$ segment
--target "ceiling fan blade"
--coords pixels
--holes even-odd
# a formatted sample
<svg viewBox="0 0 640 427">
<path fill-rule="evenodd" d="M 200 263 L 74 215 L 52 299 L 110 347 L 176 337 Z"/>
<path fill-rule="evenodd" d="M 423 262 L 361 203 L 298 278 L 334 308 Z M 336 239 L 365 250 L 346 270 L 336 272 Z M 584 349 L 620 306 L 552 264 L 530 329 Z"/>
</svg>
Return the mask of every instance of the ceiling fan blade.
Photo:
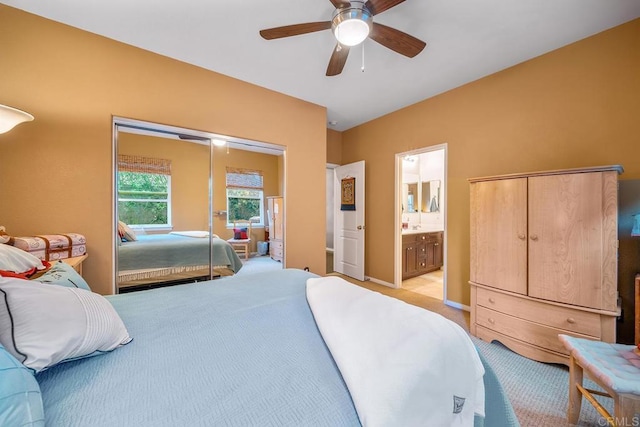
<svg viewBox="0 0 640 427">
<path fill-rule="evenodd" d="M 376 15 L 385 11 L 403 2 L 405 0 L 369 0 L 365 3 L 365 7 L 373 14 L 371 15 Z"/>
<path fill-rule="evenodd" d="M 326 72 L 326 76 L 334 76 L 340 74 L 342 71 L 346 62 L 349 52 L 349 46 L 344 46 L 338 43 L 335 48 L 330 59 Z"/>
<path fill-rule="evenodd" d="M 372 32 L 368 35 L 371 39 L 388 48 L 407 57 L 413 58 L 423 50 L 426 45 L 426 43 L 414 37 L 396 29 L 377 23 L 373 23 Z"/>
<path fill-rule="evenodd" d="M 346 7 L 350 7 L 351 5 L 349 1 L 343 0 L 330 0 L 330 1 L 336 9 L 344 8 Z"/>
<path fill-rule="evenodd" d="M 269 40 L 305 34 L 325 30 L 331 28 L 331 21 L 324 21 L 322 22 L 315 22 L 298 24 L 279 27 L 269 29 L 261 30 L 260 34 L 264 39 Z"/>
</svg>

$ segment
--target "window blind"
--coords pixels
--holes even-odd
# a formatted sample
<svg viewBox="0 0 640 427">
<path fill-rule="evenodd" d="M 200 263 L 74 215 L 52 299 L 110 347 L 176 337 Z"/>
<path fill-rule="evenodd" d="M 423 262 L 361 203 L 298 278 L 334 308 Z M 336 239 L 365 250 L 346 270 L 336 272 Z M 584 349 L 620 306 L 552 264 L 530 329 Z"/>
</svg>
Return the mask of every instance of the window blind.
<svg viewBox="0 0 640 427">
<path fill-rule="evenodd" d="M 263 171 L 228 167 L 226 169 L 226 184 L 227 188 L 244 189 L 256 189 L 263 190 Z"/>
<path fill-rule="evenodd" d="M 131 155 L 118 155 L 118 170 L 120 171 L 166 175 L 171 175 L 171 160 L 153 158 Z"/>
</svg>

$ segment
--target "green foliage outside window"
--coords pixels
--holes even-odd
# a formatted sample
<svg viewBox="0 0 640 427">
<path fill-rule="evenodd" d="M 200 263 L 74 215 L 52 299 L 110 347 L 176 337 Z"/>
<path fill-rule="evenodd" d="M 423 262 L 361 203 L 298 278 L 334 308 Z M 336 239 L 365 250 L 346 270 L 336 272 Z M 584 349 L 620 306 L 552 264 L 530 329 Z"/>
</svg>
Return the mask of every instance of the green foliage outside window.
<svg viewBox="0 0 640 427">
<path fill-rule="evenodd" d="M 238 189 L 227 189 L 228 203 L 228 223 L 232 225 L 235 220 L 248 220 L 253 217 L 260 217 L 261 213 L 260 208 L 262 201 L 262 190 Z"/>
<path fill-rule="evenodd" d="M 169 221 L 169 176 L 165 175 L 133 172 L 118 172 L 118 211 L 119 219 L 128 224 L 135 225 L 166 225 Z"/>
</svg>

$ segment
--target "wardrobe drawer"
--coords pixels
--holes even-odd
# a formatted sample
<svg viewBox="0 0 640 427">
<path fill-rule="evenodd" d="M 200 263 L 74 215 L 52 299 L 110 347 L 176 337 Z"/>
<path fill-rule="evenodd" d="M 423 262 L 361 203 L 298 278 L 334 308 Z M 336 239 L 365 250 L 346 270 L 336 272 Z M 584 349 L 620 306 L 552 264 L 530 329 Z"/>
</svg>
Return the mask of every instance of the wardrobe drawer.
<svg viewBox="0 0 640 427">
<path fill-rule="evenodd" d="M 477 305 L 481 306 L 522 319 L 563 330 L 587 335 L 597 338 L 601 338 L 601 321 L 600 314 L 548 304 L 488 290 L 483 288 L 477 288 Z"/>
<path fill-rule="evenodd" d="M 270 250 L 280 249 L 281 251 L 283 248 L 283 242 L 280 240 L 274 240 L 269 242 L 270 244 Z"/>
<path fill-rule="evenodd" d="M 568 355 L 569 353 L 557 337 L 561 333 L 581 338 L 591 339 L 594 337 L 581 334 L 573 333 L 567 333 L 567 331 L 531 322 L 482 307 L 478 306 L 476 314 L 476 324 L 500 333 L 509 337 L 549 350 Z"/>
</svg>

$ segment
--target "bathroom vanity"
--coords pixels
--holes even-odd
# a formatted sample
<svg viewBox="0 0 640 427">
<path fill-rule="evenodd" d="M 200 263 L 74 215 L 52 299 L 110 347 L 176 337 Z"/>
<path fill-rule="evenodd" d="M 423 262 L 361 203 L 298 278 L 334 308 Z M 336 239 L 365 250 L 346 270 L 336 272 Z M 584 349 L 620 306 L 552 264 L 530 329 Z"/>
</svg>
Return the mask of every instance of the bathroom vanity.
<svg viewBox="0 0 640 427">
<path fill-rule="evenodd" d="M 402 235 L 402 247 L 403 251 L 402 262 L 403 267 L 402 276 L 403 280 L 431 272 L 440 269 L 443 265 L 443 231 L 433 231 L 427 232 L 419 230 L 403 230 Z"/>
</svg>

